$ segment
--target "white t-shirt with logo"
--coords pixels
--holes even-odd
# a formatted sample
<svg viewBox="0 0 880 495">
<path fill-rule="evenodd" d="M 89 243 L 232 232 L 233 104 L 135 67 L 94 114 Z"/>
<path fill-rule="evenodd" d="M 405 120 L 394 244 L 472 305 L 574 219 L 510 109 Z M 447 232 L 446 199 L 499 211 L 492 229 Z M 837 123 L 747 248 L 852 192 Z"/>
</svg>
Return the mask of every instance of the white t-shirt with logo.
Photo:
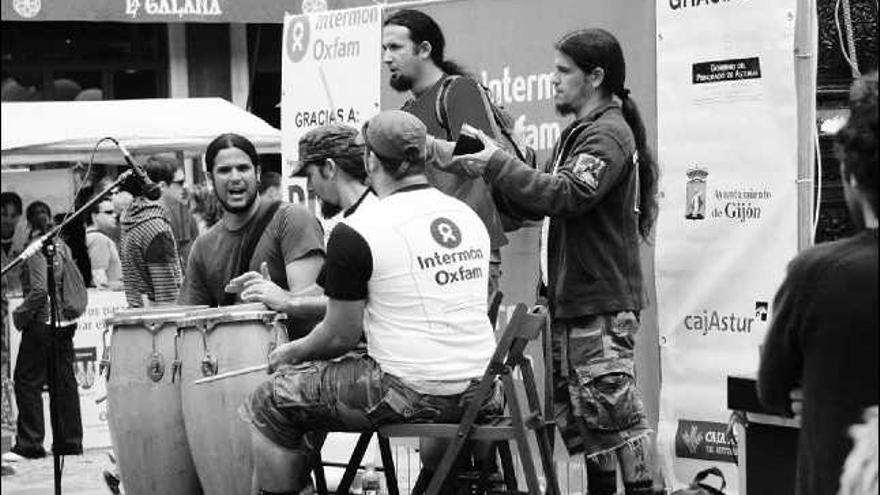
<svg viewBox="0 0 880 495">
<path fill-rule="evenodd" d="M 479 217 L 464 203 L 429 186 L 413 186 L 399 190 L 364 209 L 336 226 L 330 236 L 324 270 L 319 279 L 328 297 L 340 300 L 366 300 L 364 327 L 369 354 L 385 372 L 396 376 L 409 384 L 429 382 L 460 382 L 482 376 L 495 347 L 494 335 L 487 314 L 487 284 L 490 250 L 488 233 Z"/>
</svg>

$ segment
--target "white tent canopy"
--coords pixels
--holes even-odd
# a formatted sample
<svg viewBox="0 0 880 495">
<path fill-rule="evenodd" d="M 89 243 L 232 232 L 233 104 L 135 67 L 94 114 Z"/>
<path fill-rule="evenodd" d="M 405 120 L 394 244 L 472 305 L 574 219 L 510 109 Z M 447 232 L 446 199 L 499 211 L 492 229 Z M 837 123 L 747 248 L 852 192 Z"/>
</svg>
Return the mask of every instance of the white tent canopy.
<svg viewBox="0 0 880 495">
<path fill-rule="evenodd" d="M 44 162 L 75 161 L 88 162 L 96 144 L 101 138 L 110 136 L 118 140 L 135 155 L 163 152 L 182 152 L 189 157 L 202 155 L 211 140 L 222 133 L 231 132 L 243 135 L 253 142 L 259 153 L 280 153 L 280 132 L 258 117 L 220 98 L 180 98 L 176 99 L 152 99 L 97 101 L 29 102 L 4 102 L 0 112 L 2 127 L 0 134 L 3 168 Z M 121 153 L 109 142 L 104 142 L 95 155 L 95 163 L 122 163 Z"/>
</svg>

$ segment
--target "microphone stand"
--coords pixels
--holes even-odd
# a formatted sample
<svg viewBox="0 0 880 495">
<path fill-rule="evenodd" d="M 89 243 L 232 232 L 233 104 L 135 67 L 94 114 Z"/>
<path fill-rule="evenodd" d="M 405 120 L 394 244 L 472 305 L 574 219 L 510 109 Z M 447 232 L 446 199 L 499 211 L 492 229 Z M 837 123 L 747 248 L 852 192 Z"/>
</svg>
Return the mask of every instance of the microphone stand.
<svg viewBox="0 0 880 495">
<path fill-rule="evenodd" d="M 62 428 L 58 400 L 55 355 L 55 342 L 59 315 L 54 268 L 54 258 L 56 254 L 56 247 L 54 241 L 64 227 L 79 218 L 96 204 L 104 200 L 113 189 L 129 178 L 133 173 L 130 169 L 119 175 L 117 179 L 99 194 L 95 196 L 72 214 L 67 216 L 63 222 L 33 242 L 20 254 L 0 271 L 0 276 L 4 276 L 11 270 L 41 250 L 47 260 L 47 287 L 50 306 L 50 324 L 52 331 L 48 344 L 47 372 L 48 376 L 50 420 L 53 440 L 52 453 L 53 457 L 54 489 L 55 495 L 61 495 L 61 458 L 58 454 L 59 439 Z"/>
</svg>

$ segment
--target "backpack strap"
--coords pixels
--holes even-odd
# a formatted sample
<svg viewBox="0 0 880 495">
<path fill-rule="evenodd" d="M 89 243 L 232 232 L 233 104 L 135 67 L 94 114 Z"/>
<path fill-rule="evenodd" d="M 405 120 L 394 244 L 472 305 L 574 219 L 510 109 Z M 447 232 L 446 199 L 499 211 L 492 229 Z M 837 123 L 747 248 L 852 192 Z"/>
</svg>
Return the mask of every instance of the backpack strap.
<svg viewBox="0 0 880 495">
<path fill-rule="evenodd" d="M 447 141 L 453 141 L 448 112 L 448 93 L 453 83 L 460 78 L 464 77 L 472 80 L 477 87 L 486 117 L 492 129 L 492 139 L 504 139 L 509 142 L 517 158 L 521 161 L 528 163 L 529 161 L 512 136 L 499 122 L 504 120 L 503 116 L 499 114 L 498 109 L 490 100 L 487 89 L 478 81 L 468 76 L 449 75 L 442 81 L 435 104 L 435 115 L 441 126 L 445 130 Z"/>
<path fill-rule="evenodd" d="M 452 135 L 449 122 L 447 105 L 448 99 L 448 93 L 451 86 L 460 76 L 458 75 L 448 75 L 441 83 L 435 103 L 435 116 L 446 133 L 446 138 L 448 141 L 452 141 Z"/>
<path fill-rule="evenodd" d="M 281 200 L 271 203 L 262 216 L 257 219 L 252 229 L 243 243 L 238 266 L 232 278 L 234 278 L 247 272 L 256 247 L 259 242 L 262 238 L 268 225 L 274 217 L 281 205 Z M 235 294 L 226 293 L 224 297 L 223 305 L 230 305 L 235 303 Z"/>
</svg>

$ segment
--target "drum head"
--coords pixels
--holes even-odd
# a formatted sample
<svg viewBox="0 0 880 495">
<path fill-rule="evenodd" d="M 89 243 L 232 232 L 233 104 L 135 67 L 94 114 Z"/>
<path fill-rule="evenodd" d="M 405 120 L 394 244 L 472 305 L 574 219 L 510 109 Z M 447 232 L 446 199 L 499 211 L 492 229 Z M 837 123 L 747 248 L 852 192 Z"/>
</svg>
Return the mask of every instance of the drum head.
<svg viewBox="0 0 880 495">
<path fill-rule="evenodd" d="M 159 305 L 148 308 L 129 308 L 117 310 L 111 317 L 107 318 L 107 323 L 109 326 L 128 325 L 140 325 L 140 324 L 180 320 L 184 318 L 191 312 L 207 309 L 208 307 L 204 305 L 194 305 L 190 306 L 180 305 Z"/>
<path fill-rule="evenodd" d="M 233 322 L 258 321 L 268 322 L 286 319 L 286 315 L 267 308 L 263 303 L 248 303 L 195 310 L 187 313 L 185 317 L 179 323 L 180 328 L 206 326 L 210 329 L 217 324 Z"/>
</svg>

